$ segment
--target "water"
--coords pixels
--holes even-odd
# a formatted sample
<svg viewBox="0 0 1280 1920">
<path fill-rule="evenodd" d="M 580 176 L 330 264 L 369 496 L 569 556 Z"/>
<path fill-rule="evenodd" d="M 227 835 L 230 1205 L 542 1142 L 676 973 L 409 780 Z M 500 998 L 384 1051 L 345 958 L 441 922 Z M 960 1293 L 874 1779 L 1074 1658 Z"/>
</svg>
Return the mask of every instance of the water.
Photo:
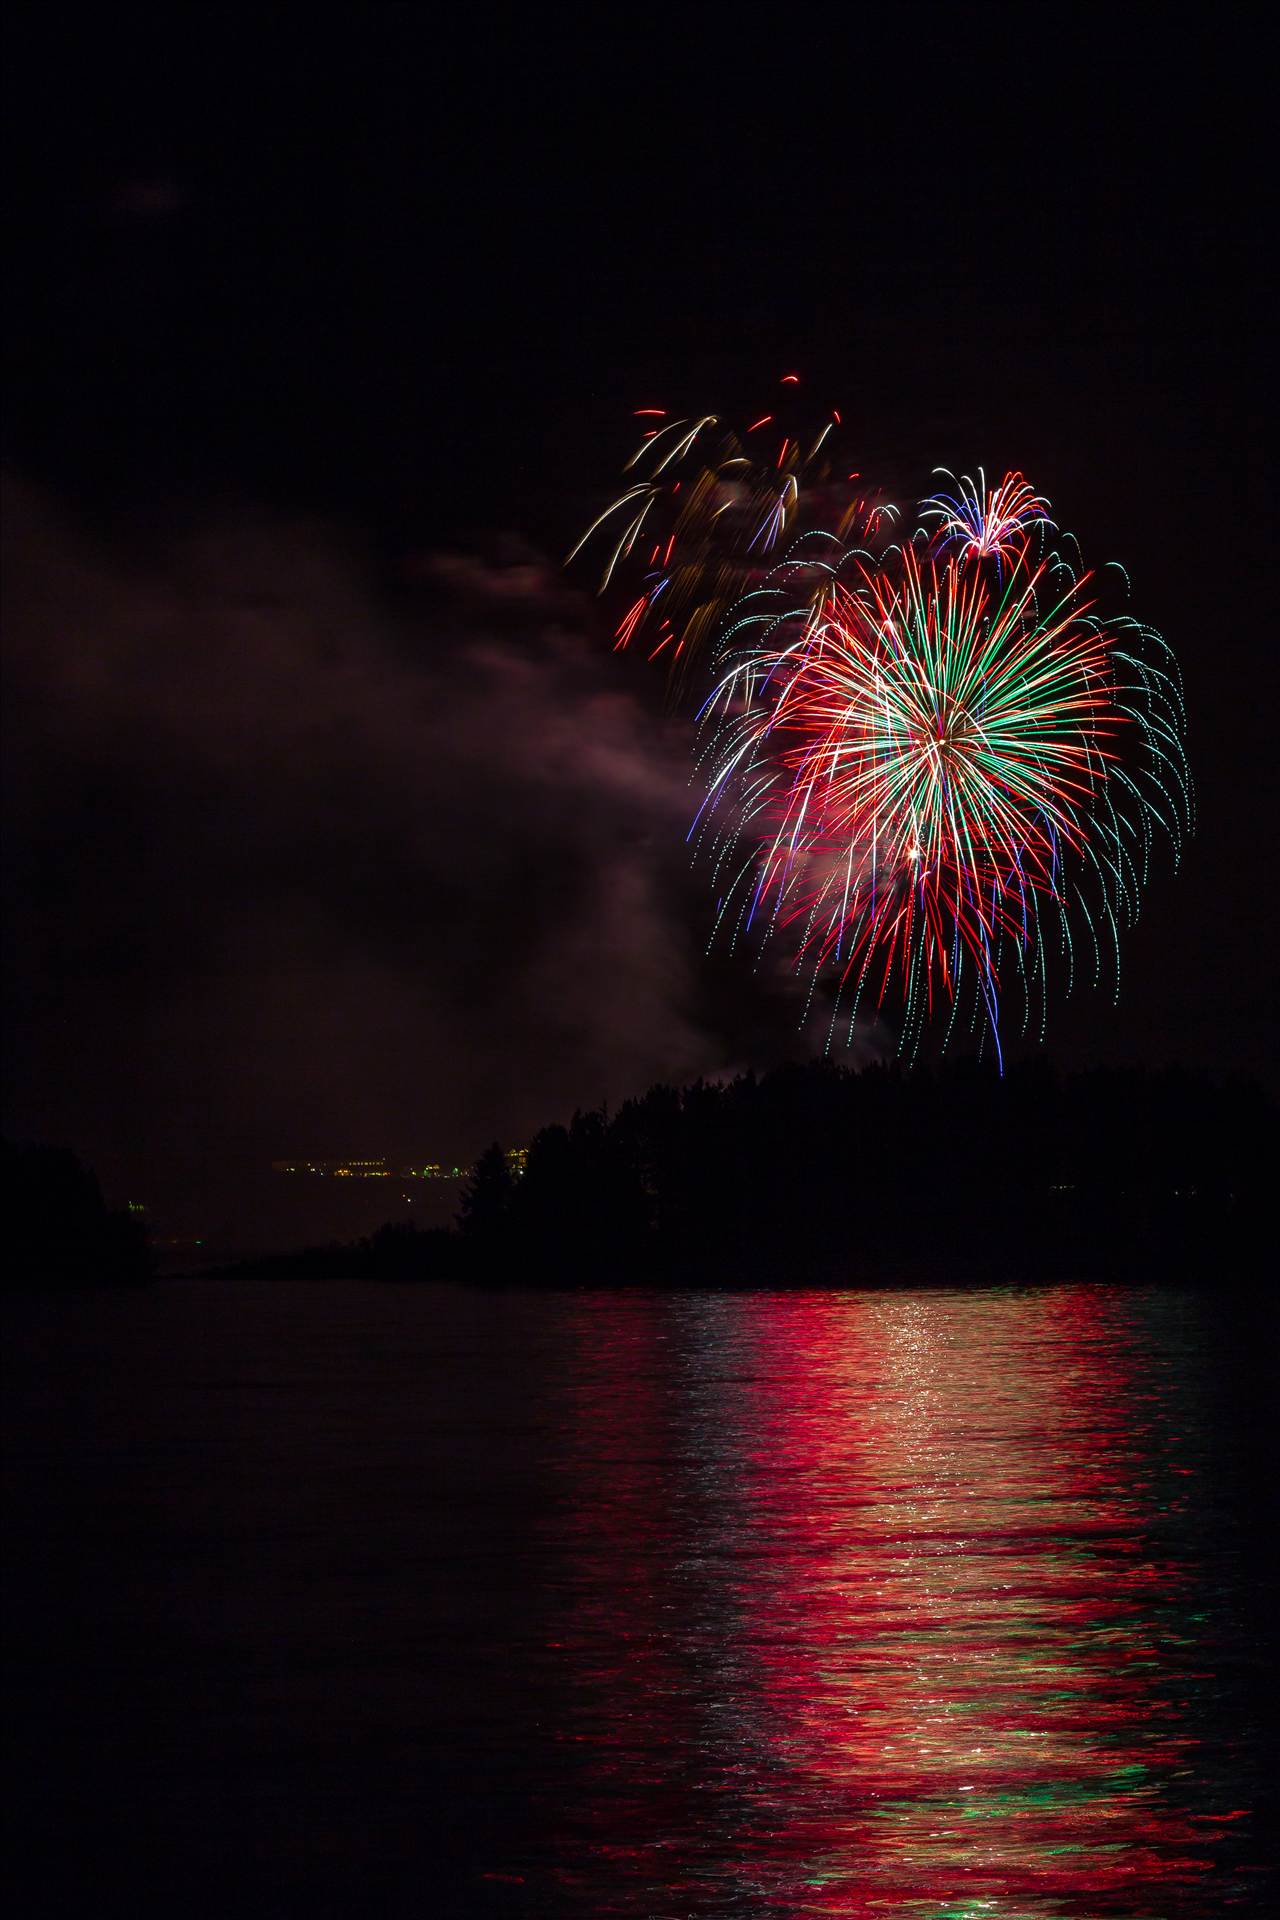
<svg viewBox="0 0 1280 1920">
<path fill-rule="evenodd" d="M 472 1294 L 446 1289 L 188 1282 L 133 1295 L 10 1304 L 14 1349 L 5 1401 L 23 1912 L 651 1916 L 877 1915 L 877 1920 L 1068 1920 L 1264 1913 L 1273 1730 L 1263 1719 L 1272 1360 L 1258 1316 L 1191 1292 L 1087 1289 L 748 1294 Z"/>
</svg>

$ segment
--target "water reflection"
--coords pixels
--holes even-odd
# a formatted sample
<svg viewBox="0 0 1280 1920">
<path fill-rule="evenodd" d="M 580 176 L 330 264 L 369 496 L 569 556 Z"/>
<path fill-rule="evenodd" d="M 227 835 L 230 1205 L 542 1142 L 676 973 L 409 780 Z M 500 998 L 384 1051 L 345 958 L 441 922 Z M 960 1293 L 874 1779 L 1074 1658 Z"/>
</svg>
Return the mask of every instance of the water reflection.
<svg viewBox="0 0 1280 1920">
<path fill-rule="evenodd" d="M 1214 1596 L 1196 1542 L 1213 1521 L 1204 1489 L 1208 1422 L 1197 1397 L 1191 1303 L 1177 1296 L 1067 1288 L 1045 1291 L 579 1298 L 570 1304 L 561 1498 L 546 1522 L 558 1708 L 547 1866 L 526 1863 L 558 1902 L 601 1914 L 765 1913 L 995 1917 L 1217 1914 L 1242 1907 L 1251 1877 L 1234 1866 L 1249 1804 L 1233 1805 L 1229 1769 L 1206 1767 L 1201 1749 L 1231 1709 L 1212 1661 Z"/>
</svg>

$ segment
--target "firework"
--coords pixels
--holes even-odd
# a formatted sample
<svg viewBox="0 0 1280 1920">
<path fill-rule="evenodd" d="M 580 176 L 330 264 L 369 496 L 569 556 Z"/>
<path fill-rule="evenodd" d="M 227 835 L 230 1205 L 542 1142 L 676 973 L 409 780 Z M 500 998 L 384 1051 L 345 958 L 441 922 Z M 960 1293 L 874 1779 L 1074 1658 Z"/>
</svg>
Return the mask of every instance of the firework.
<svg viewBox="0 0 1280 1920">
<path fill-rule="evenodd" d="M 1155 836 L 1164 831 L 1178 851 L 1192 814 L 1180 686 L 1173 654 L 1158 635 L 1125 615 L 1103 617 L 1097 582 L 1045 548 L 1053 527 L 1046 504 L 1017 473 L 989 491 L 981 480 L 924 503 L 917 537 L 880 554 L 828 552 L 822 566 L 786 564 L 731 618 L 717 685 L 704 709 L 708 795 L 694 832 L 714 866 L 720 925 L 735 939 L 789 937 L 800 968 L 834 986 L 832 1031 L 843 1007 L 851 1024 L 860 1004 L 897 1002 L 901 1046 L 914 1054 L 929 1027 L 942 1024 L 944 1044 L 960 1015 L 999 1051 L 1002 1003 L 1011 987 L 1020 989 L 1023 1031 L 1035 1015 L 1042 1034 L 1051 972 L 1061 965 L 1069 991 L 1083 943 L 1090 972 L 1118 969 L 1120 928 L 1135 918 Z"/>
<path fill-rule="evenodd" d="M 944 469 L 934 469 L 951 480 L 956 489 L 954 494 L 939 493 L 922 504 L 922 520 L 936 520 L 935 545 L 943 551 L 949 548 L 968 558 L 992 558 L 1000 566 L 1022 545 L 1033 530 L 1053 530 L 1046 501 L 1036 494 L 1021 472 L 1007 473 L 997 487 L 988 488 L 981 468 L 976 482 L 966 475 L 958 481 Z"/>
<path fill-rule="evenodd" d="M 811 985 L 832 988 L 832 1028 L 867 1004 L 895 1009 L 901 1047 L 914 1055 L 931 1027 L 948 1039 L 959 1022 L 1000 1050 L 1002 1011 L 1011 995 L 1043 1035 L 1052 978 L 1118 976 L 1120 930 L 1135 919 L 1158 836 L 1179 851 L 1193 819 L 1180 680 L 1172 651 L 1154 630 L 1104 604 L 1123 569 L 1096 578 L 1064 554 L 1079 551 L 1022 472 L 1007 472 L 997 484 L 936 469 L 948 485 L 922 501 L 914 531 L 902 539 L 896 510 L 832 458 L 838 413 L 800 428 L 796 375 L 785 376 L 777 405 L 736 430 L 715 414 L 679 417 L 641 408 L 642 442 L 628 463 L 626 486 L 577 543 L 602 551 L 601 592 L 619 593 L 615 648 L 639 644 L 669 667 L 674 695 L 711 683 L 700 714 L 706 798 L 690 835 L 714 872 L 718 929 L 732 940 L 785 941 Z"/>
<path fill-rule="evenodd" d="M 664 659 L 675 688 L 681 688 L 721 637 L 727 613 L 761 579 L 781 548 L 823 506 L 833 510 L 836 542 L 848 542 L 856 532 L 875 533 L 884 511 L 859 488 L 857 473 L 845 475 L 834 466 L 834 436 L 841 423 L 836 410 L 806 423 L 797 393 L 799 376 L 783 376 L 777 402 L 738 428 L 717 415 L 675 416 L 655 407 L 636 410 L 643 437 L 624 470 L 625 487 L 588 528 L 568 557 L 571 561 L 589 545 L 602 555 L 600 590 L 616 596 L 615 649 L 642 644 L 651 659 Z"/>
</svg>

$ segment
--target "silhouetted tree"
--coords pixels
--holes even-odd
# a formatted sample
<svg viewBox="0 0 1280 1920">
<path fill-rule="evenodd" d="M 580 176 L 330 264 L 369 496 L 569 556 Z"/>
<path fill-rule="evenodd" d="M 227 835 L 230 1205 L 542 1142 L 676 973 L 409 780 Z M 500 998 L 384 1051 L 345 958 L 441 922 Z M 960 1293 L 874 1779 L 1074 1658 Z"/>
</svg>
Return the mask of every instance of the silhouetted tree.
<svg viewBox="0 0 1280 1920">
<path fill-rule="evenodd" d="M 9 1285 L 76 1285 L 141 1281 L 151 1276 L 152 1262 L 145 1227 L 137 1216 L 107 1210 L 96 1177 L 69 1150 L 35 1145 L 19 1146 L 3 1143 L 3 1211 L 7 1241 L 6 1278 Z"/>
<path fill-rule="evenodd" d="M 512 1195 L 513 1179 L 508 1162 L 500 1146 L 495 1142 L 480 1156 L 461 1195 L 458 1223 L 463 1234 L 469 1238 L 493 1241 L 502 1235 L 507 1224 Z"/>
</svg>

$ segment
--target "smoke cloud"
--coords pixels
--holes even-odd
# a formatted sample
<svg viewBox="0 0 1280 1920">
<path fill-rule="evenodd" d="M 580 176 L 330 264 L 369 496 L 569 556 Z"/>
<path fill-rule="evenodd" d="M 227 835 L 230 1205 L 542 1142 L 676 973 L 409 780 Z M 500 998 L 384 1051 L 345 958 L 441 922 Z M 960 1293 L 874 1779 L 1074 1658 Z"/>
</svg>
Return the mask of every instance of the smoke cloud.
<svg viewBox="0 0 1280 1920">
<path fill-rule="evenodd" d="M 690 812 L 686 735 L 651 709 L 587 635 L 583 604 L 536 555 L 423 555 L 411 587 L 385 591 L 349 534 L 304 520 L 243 513 L 165 533 L 112 530 L 110 548 L 29 486 L 9 483 L 6 510 L 10 967 L 14 983 L 10 1132 L 73 1143 L 116 1191 L 160 1170 L 174 1190 L 200 1200 L 222 1171 L 288 1154 L 381 1153 L 467 1159 L 492 1136 L 519 1141 L 546 1120 L 648 1084 L 722 1069 L 731 1055 L 699 1009 L 698 960 L 705 928 L 693 924 L 683 836 Z"/>
</svg>

